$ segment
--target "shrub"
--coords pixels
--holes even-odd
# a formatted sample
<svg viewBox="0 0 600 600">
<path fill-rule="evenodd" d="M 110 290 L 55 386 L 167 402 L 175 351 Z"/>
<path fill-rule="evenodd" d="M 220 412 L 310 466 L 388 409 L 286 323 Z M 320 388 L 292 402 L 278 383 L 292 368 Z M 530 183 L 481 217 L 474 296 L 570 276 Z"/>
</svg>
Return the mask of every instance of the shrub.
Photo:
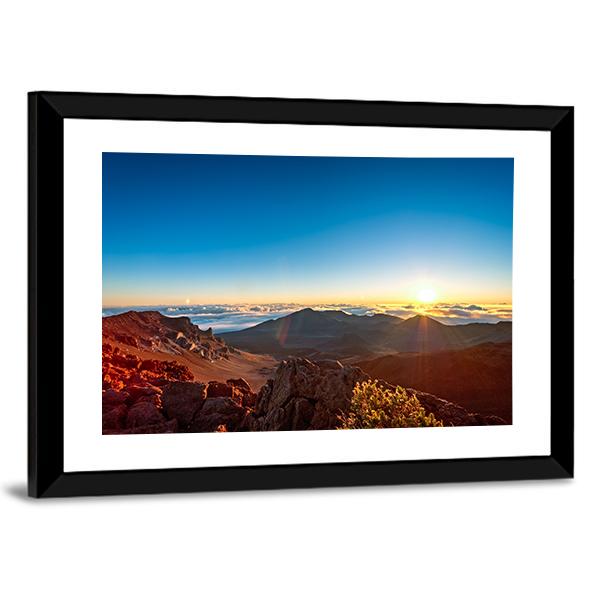
<svg viewBox="0 0 600 600">
<path fill-rule="evenodd" d="M 400 428 L 405 427 L 443 427 L 443 422 L 436 419 L 433 413 L 426 414 L 425 410 L 414 394 L 399 386 L 392 390 L 381 387 L 378 382 L 369 380 L 357 383 L 354 388 L 350 406 L 348 412 L 340 417 L 340 429 Z"/>
</svg>

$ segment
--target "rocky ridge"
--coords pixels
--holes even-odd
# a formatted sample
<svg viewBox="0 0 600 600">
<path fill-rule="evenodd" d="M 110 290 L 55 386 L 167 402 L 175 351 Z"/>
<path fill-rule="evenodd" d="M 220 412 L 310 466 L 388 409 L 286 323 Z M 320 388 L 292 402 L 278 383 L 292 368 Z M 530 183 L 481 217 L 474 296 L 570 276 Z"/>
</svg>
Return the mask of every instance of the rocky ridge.
<svg viewBox="0 0 600 600">
<path fill-rule="evenodd" d="M 221 338 L 214 336 L 212 329 L 202 331 L 186 317 L 167 317 L 157 311 L 129 311 L 121 314 L 102 318 L 102 324 L 103 342 L 111 344 L 122 344 L 135 349 L 177 355 L 181 355 L 186 350 L 212 361 L 226 359 L 237 350 L 227 345 Z"/>
<path fill-rule="evenodd" d="M 173 361 L 147 361 L 107 344 L 103 346 L 103 434 L 238 431 L 268 431 L 322 429 L 336 429 L 340 414 L 348 409 L 355 384 L 370 378 L 359 367 L 343 366 L 337 360 L 315 361 L 299 358 L 282 361 L 271 379 L 255 394 L 243 378 L 224 381 L 195 382 L 190 371 Z M 426 393 L 412 390 L 427 412 L 431 412 L 447 426 L 460 426 L 504 424 L 502 419 L 470 413 L 460 406 Z M 385 387 L 394 388 L 386 382 L 378 382 Z"/>
<path fill-rule="evenodd" d="M 357 366 L 344 366 L 340 362 L 331 360 L 313 362 L 307 359 L 295 358 L 280 363 L 273 379 L 270 379 L 260 391 L 253 411 L 245 421 L 249 429 L 259 431 L 309 429 L 335 429 L 338 424 L 339 415 L 348 409 L 354 386 L 358 383 L 370 379 L 368 375 Z M 417 397 L 427 413 L 432 413 L 447 426 L 462 426 L 504 424 L 503 420 L 494 416 L 485 416 L 469 412 L 459 405 L 420 391 L 407 389 Z M 380 380 L 379 386 L 389 389 L 397 387 Z"/>
<path fill-rule="evenodd" d="M 510 422 L 512 418 L 512 342 L 486 343 L 462 349 L 447 350 L 423 354 L 402 353 L 380 356 L 354 363 L 374 379 L 384 380 L 391 384 L 418 389 L 425 389 L 433 395 L 442 397 L 463 407 L 467 410 L 489 415 L 496 415 Z"/>
<path fill-rule="evenodd" d="M 512 323 L 507 321 L 495 323 L 472 323 L 464 325 L 446 325 L 430 317 L 422 315 L 403 319 L 388 314 L 360 315 L 349 314 L 339 310 L 317 310 L 306 308 L 283 317 L 266 321 L 242 330 L 222 333 L 223 340 L 241 350 L 257 353 L 266 353 L 284 359 L 290 356 L 300 356 L 311 359 L 340 359 L 356 361 L 397 352 L 427 352 L 463 348 L 487 342 L 499 343 L 512 341 Z"/>
<path fill-rule="evenodd" d="M 196 383 L 190 370 L 174 361 L 144 360 L 133 354 L 126 354 L 118 348 L 108 344 L 103 344 L 102 420 L 103 434 L 199 432 L 238 430 L 257 399 L 245 379 L 232 379 L 225 382 L 210 381 L 206 383 Z"/>
</svg>

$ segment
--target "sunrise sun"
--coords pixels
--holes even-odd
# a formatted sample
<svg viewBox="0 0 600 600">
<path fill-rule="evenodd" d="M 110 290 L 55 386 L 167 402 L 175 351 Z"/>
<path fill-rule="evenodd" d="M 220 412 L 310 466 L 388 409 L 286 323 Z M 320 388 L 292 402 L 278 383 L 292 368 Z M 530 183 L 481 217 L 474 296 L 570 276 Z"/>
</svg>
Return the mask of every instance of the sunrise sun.
<svg viewBox="0 0 600 600">
<path fill-rule="evenodd" d="M 418 291 L 417 296 L 418 301 L 422 303 L 431 303 L 435 301 L 437 297 L 436 291 L 432 288 L 423 288 Z"/>
</svg>

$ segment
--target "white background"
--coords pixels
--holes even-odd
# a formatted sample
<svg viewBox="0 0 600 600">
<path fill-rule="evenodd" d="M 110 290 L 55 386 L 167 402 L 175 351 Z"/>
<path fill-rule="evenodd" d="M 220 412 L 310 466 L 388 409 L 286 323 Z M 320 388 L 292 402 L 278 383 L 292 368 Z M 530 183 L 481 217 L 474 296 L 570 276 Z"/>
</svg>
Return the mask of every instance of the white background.
<svg viewBox="0 0 600 600">
<path fill-rule="evenodd" d="M 0 594 L 10 598 L 199 598 L 405 597 L 410 598 L 592 598 L 597 594 L 598 480 L 600 401 L 598 390 L 598 266 L 600 95 L 597 90 L 597 19 L 592 2 L 376 2 L 225 2 L 105 2 L 99 3 L 64 2 L 25 2 L 7 4 L 1 15 L 2 96 L 0 255 L 2 263 L 2 345 L 2 411 L 0 507 Z M 577 265 L 576 324 L 576 481 L 413 486 L 399 488 L 32 501 L 24 498 L 26 451 L 26 91 L 33 89 L 221 94 L 378 99 L 572 104 L 576 106 Z M 53 340 L 41 340 L 51 353 Z"/>
<path fill-rule="evenodd" d="M 69 119 L 65 125 L 65 471 L 359 461 L 548 455 L 550 450 L 550 295 L 550 149 L 548 132 L 417 129 L 412 128 L 275 125 L 239 123 L 183 123 Z M 514 157 L 513 299 L 513 425 L 495 427 L 425 428 L 378 430 L 244 433 L 179 435 L 104 436 L 100 435 L 101 407 L 98 382 L 101 377 L 99 317 L 102 299 L 102 151 L 187 153 L 364 156 L 403 156 Z M 82 398 L 98 398 L 98 402 L 82 402 Z"/>
</svg>

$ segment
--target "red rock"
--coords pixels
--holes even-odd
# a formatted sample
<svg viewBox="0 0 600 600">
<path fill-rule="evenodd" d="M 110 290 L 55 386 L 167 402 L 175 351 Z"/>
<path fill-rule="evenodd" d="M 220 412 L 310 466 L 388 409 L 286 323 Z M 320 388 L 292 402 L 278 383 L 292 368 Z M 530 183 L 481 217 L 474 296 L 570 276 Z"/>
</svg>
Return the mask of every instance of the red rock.
<svg viewBox="0 0 600 600">
<path fill-rule="evenodd" d="M 200 411 L 195 414 L 191 423 L 188 429 L 191 432 L 213 432 L 220 426 L 225 426 L 228 431 L 238 431 L 249 411 L 249 410 L 236 403 L 231 399 L 223 397 L 207 398 Z"/>
<path fill-rule="evenodd" d="M 128 386 L 125 390 L 129 395 L 131 403 L 135 402 L 141 398 L 147 396 L 162 395 L 162 389 L 155 386 L 149 385 L 142 386 L 136 385 L 131 385 L 133 386 Z"/>
<path fill-rule="evenodd" d="M 149 383 L 141 374 L 139 371 L 132 370 L 127 373 L 123 375 L 124 382 L 127 387 L 132 386 L 146 387 Z"/>
<path fill-rule="evenodd" d="M 125 425 L 126 416 L 128 411 L 125 405 L 121 404 L 104 413 L 102 417 L 102 426 L 103 432 L 107 430 L 113 430 L 122 429 Z"/>
<path fill-rule="evenodd" d="M 133 336 L 124 334 L 117 334 L 114 336 L 117 341 L 130 346 L 137 348 L 139 347 L 137 339 Z"/>
<path fill-rule="evenodd" d="M 159 394 L 150 394 L 152 395 L 147 395 L 139 397 L 130 403 L 135 405 L 139 402 L 149 402 L 155 405 L 159 410 L 163 408 L 162 401 L 162 396 Z"/>
<path fill-rule="evenodd" d="M 243 378 L 238 378 L 236 379 L 227 379 L 226 383 L 233 387 L 238 388 L 238 389 L 250 392 L 252 391 L 250 386 L 248 382 Z"/>
<path fill-rule="evenodd" d="M 190 370 L 185 366 L 173 361 L 144 360 L 140 366 L 140 374 L 150 382 L 156 384 L 165 383 L 169 381 L 193 381 L 194 377 Z"/>
<path fill-rule="evenodd" d="M 163 361 L 162 366 L 162 372 L 170 379 L 184 381 L 193 381 L 194 377 L 192 373 L 189 368 L 174 361 Z"/>
<path fill-rule="evenodd" d="M 103 379 L 103 390 L 110 389 L 116 390 L 120 390 L 124 388 L 124 382 L 113 375 L 106 374 Z"/>
<path fill-rule="evenodd" d="M 149 351 L 180 355 L 186 351 L 192 352 L 208 360 L 228 360 L 228 346 L 221 340 L 215 338 L 211 330 L 202 331 L 186 317 L 167 317 L 156 311 L 130 311 L 117 315 L 102 318 L 102 328 L 103 340 L 115 343 L 119 343 Z"/>
<path fill-rule="evenodd" d="M 367 378 L 363 371 L 355 367 L 342 365 L 336 361 L 329 361 L 318 364 L 305 359 L 298 358 L 281 362 L 273 379 L 268 381 L 259 392 L 255 407 L 256 427 L 261 430 L 328 429 L 337 428 L 340 412 L 348 408 L 354 384 Z"/>
<path fill-rule="evenodd" d="M 141 361 L 136 357 L 132 355 L 128 355 L 124 356 L 115 352 L 112 357 L 112 364 L 113 364 L 119 367 L 123 367 L 129 369 L 136 369 L 140 367 Z"/>
<path fill-rule="evenodd" d="M 206 399 L 206 385 L 201 383 L 187 382 L 172 382 L 163 387 L 162 401 L 164 413 L 169 418 L 173 418 L 177 419 L 179 430 L 184 431 L 189 427 L 193 420 L 196 413 L 200 411 Z"/>
<path fill-rule="evenodd" d="M 214 381 L 209 381 L 207 389 L 207 398 L 214 398 L 218 397 L 227 398 L 233 398 L 234 392 L 234 388 L 230 385 L 225 383 Z"/>
<path fill-rule="evenodd" d="M 154 404 L 150 402 L 138 402 L 132 406 L 127 414 L 126 423 L 127 428 L 131 428 L 153 426 L 163 424 L 166 420 L 162 413 L 158 410 Z"/>
<path fill-rule="evenodd" d="M 255 406 L 257 398 L 257 394 L 253 392 L 249 391 L 241 391 L 238 389 L 235 390 L 234 400 L 239 398 L 239 402 L 242 406 L 251 408 Z"/>
<path fill-rule="evenodd" d="M 129 394 L 125 391 L 118 391 L 113 389 L 109 389 L 102 392 L 102 402 L 103 406 L 114 406 L 126 403 L 129 398 Z"/>
<path fill-rule="evenodd" d="M 152 359 L 148 359 L 146 360 L 142 360 L 140 364 L 140 370 L 152 371 L 156 372 L 160 371 L 161 367 L 161 361 Z"/>
</svg>

